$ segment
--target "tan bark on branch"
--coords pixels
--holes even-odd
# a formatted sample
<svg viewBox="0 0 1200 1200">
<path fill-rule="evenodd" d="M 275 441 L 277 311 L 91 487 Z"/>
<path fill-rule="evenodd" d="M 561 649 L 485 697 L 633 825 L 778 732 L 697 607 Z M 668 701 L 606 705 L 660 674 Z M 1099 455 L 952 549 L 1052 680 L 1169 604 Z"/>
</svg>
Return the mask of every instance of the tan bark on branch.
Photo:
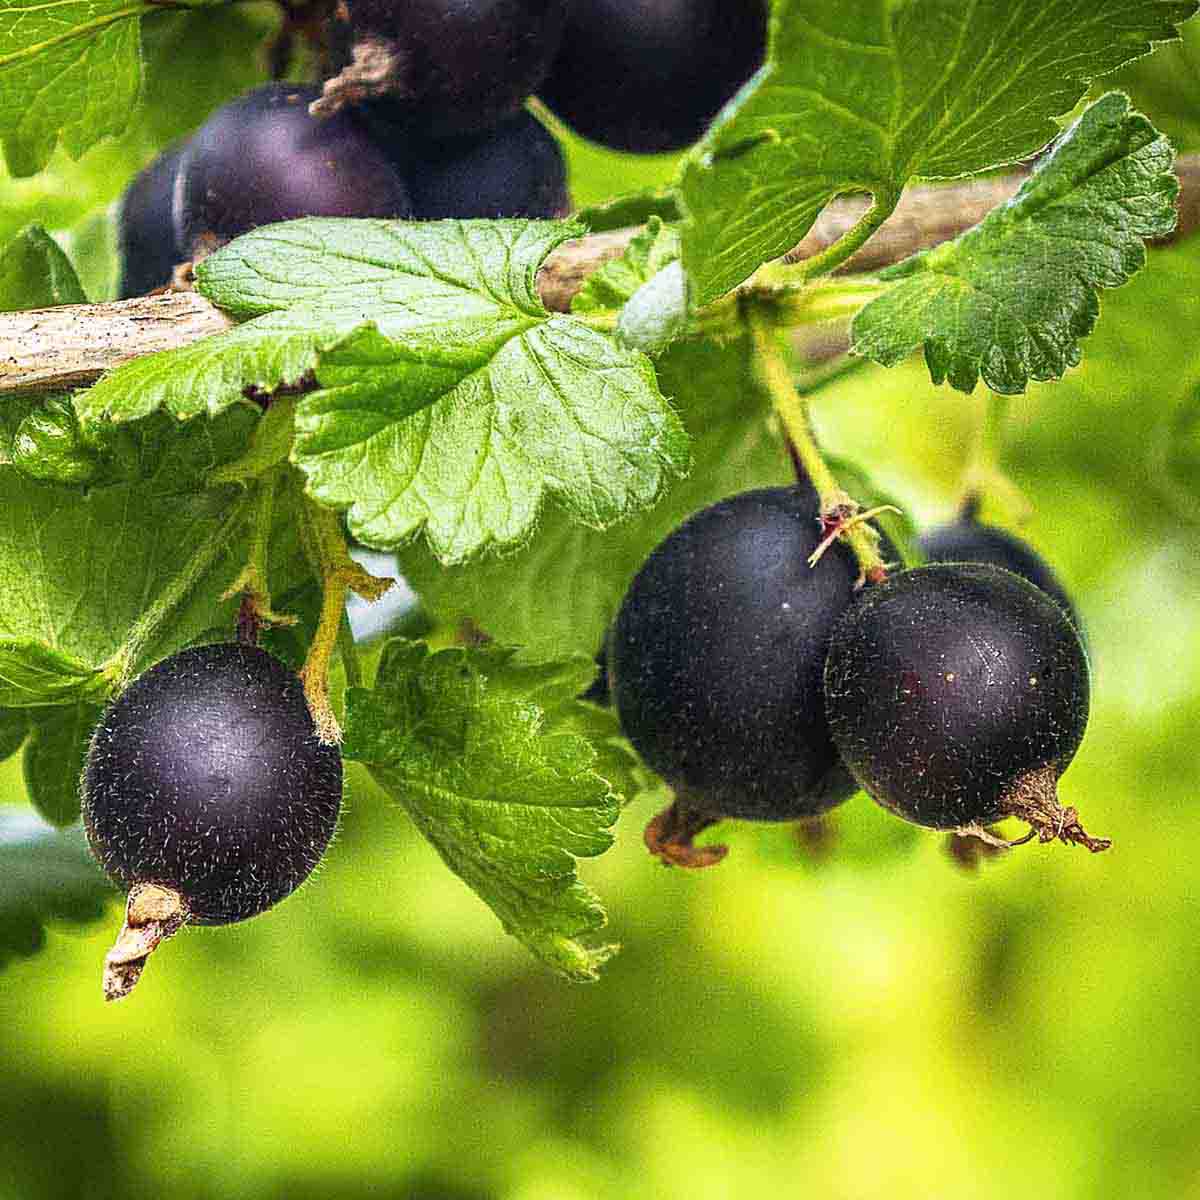
<svg viewBox="0 0 1200 1200">
<path fill-rule="evenodd" d="M 182 346 L 229 328 L 232 322 L 198 293 L 183 291 L 122 301 L 0 314 L 0 394 L 66 390 L 95 382 L 105 371 L 151 353 Z M 1013 195 L 1025 174 L 1016 174 L 946 186 L 910 188 L 893 215 L 843 270 L 869 273 L 950 238 L 979 222 L 994 206 Z M 591 235 L 560 247 L 549 257 L 538 276 L 539 293 L 548 310 L 565 312 L 586 278 L 605 262 L 621 255 L 636 232 L 635 228 Z M 785 259 L 795 262 L 823 250 L 845 233 L 865 210 L 866 198 L 848 198 L 829 205 L 805 239 Z M 1200 154 L 1182 157 L 1176 166 L 1181 183 L 1177 239 L 1200 227 Z"/>
</svg>

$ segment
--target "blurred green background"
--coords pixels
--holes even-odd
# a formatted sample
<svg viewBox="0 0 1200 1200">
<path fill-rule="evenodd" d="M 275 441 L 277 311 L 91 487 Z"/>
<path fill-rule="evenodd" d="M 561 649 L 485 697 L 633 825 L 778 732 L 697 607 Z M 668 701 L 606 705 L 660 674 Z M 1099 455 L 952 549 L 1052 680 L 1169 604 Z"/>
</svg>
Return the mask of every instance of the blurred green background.
<svg viewBox="0 0 1200 1200">
<path fill-rule="evenodd" d="M 409 1200 L 616 1200 L 811 1195 L 827 1200 L 1032 1197 L 1200 1200 L 1200 757 L 1200 478 L 1162 486 L 1163 432 L 1200 381 L 1200 238 L 1154 253 L 1145 273 L 1107 298 L 1082 369 L 1013 403 L 1001 463 L 1032 505 L 1022 529 L 1073 590 L 1089 632 L 1096 676 L 1092 725 L 1061 792 L 1115 848 L 1101 857 L 1060 846 L 1028 846 L 971 873 L 952 863 L 939 836 L 903 825 L 860 796 L 834 815 L 830 844 L 814 849 L 787 827 L 729 827 L 726 864 L 692 876 L 654 866 L 639 843 L 649 801 L 625 813 L 614 850 L 582 871 L 607 901 L 621 952 L 595 987 L 570 987 L 540 969 L 359 771 L 351 772 L 345 824 L 318 878 L 281 908 L 241 927 L 185 933 L 163 951 L 130 1001 L 105 1008 L 98 974 L 118 913 L 85 931 L 52 930 L 45 951 L 0 975 L 0 1199 L 405 1197 Z M 26 183 L 0 182 L 0 225 L 6 233 L 36 215 L 87 255 L 93 296 L 106 289 L 104 208 L 151 152 L 259 74 L 248 33 L 270 22 L 267 9 L 159 18 L 149 31 L 151 111 L 138 133 Z M 863 464 L 925 523 L 951 515 L 984 402 L 930 386 L 919 362 L 890 372 L 870 367 L 819 394 L 814 415 L 828 447 Z M 1121 80 L 1185 149 L 1200 144 L 1200 89 L 1187 47 L 1171 47 Z M 631 161 L 574 146 L 574 187 L 581 203 L 672 177 L 671 160 Z M 17 761 L 0 768 L 0 803 L 24 804 Z M 175 61 L 175 103 L 166 103 L 160 61 Z M 206 69 L 187 74 L 198 47 L 209 46 Z"/>
</svg>

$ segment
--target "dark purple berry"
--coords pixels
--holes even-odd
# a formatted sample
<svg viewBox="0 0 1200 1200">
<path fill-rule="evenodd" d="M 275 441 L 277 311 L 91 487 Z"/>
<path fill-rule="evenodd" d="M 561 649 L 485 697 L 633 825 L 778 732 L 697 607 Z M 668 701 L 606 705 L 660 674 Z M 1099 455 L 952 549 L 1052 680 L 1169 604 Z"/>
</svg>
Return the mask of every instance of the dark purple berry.
<svg viewBox="0 0 1200 1200">
<path fill-rule="evenodd" d="M 524 101 L 541 83 L 559 46 L 568 0 L 341 0 L 331 25 L 335 63 L 342 73 L 325 91 L 339 96 L 339 102 L 367 103 L 375 116 L 403 125 L 422 138 L 481 133 L 515 115 Z"/>
<path fill-rule="evenodd" d="M 175 265 L 188 259 L 179 246 L 173 218 L 174 189 L 178 166 L 185 148 L 179 144 L 166 150 L 136 176 L 125 192 L 120 205 L 118 238 L 121 273 L 118 297 L 125 298 L 142 295 L 171 281 Z"/>
<path fill-rule="evenodd" d="M 764 0 L 575 0 L 568 17 L 562 48 L 538 94 L 560 118 L 583 136 L 615 149 L 646 153 L 680 149 L 698 140 L 719 110 L 762 64 L 766 48 L 768 7 Z"/>
<path fill-rule="evenodd" d="M 222 107 L 196 132 L 180 164 L 174 214 L 179 243 L 188 259 L 264 224 L 308 216 L 405 218 L 411 215 L 411 201 L 400 172 L 382 147 L 352 113 L 343 112 L 322 121 L 309 115 L 308 106 L 320 93 L 313 87 L 278 83 L 264 86 Z"/>
<path fill-rule="evenodd" d="M 308 877 L 321 858 L 337 824 L 342 792 L 342 768 L 339 748 L 319 742 L 298 676 L 262 649 L 235 644 L 215 644 L 184 650 L 144 672 L 106 709 L 92 739 L 83 778 L 83 816 L 89 844 L 106 872 L 124 888 L 150 883 L 179 893 L 189 922 L 220 926 L 256 916 L 286 897 Z"/>
<path fill-rule="evenodd" d="M 465 139 L 444 139 L 416 144 L 408 160 L 406 172 L 416 218 L 525 218 L 548 219 L 566 216 L 570 210 L 565 161 L 557 142 L 539 121 L 527 113 L 521 113 L 498 128 L 476 137 Z"/>
<path fill-rule="evenodd" d="M 857 780 L 878 802 L 911 821 L 934 828 L 978 830 L 1009 815 L 1025 818 L 1046 841 L 1058 836 L 1099 850 L 1108 844 L 1086 837 L 1073 811 L 1057 805 L 1056 783 L 1080 746 L 1089 715 L 1089 663 L 1077 631 L 1061 607 L 1040 589 L 1009 571 L 987 564 L 936 564 L 898 573 L 863 595 L 836 623 L 825 668 L 825 707 L 836 748 Z"/>
<path fill-rule="evenodd" d="M 1028 543 L 1006 530 L 980 522 L 969 508 L 954 521 L 930 530 L 920 536 L 920 546 L 928 562 L 963 562 L 988 563 L 1008 570 L 1026 579 L 1056 600 L 1079 628 L 1079 618 L 1070 599 L 1051 567 Z"/>
<path fill-rule="evenodd" d="M 624 731 L 646 762 L 678 791 L 689 809 L 712 817 L 731 816 L 762 820 L 786 820 L 818 813 L 847 798 L 856 789 L 840 765 L 825 719 L 821 677 L 832 627 L 854 598 L 858 566 L 845 545 L 833 544 L 813 568 L 807 560 L 822 538 L 815 492 L 793 487 L 751 491 L 729 498 L 691 517 L 655 549 L 627 591 L 608 643 L 612 694 Z"/>
</svg>

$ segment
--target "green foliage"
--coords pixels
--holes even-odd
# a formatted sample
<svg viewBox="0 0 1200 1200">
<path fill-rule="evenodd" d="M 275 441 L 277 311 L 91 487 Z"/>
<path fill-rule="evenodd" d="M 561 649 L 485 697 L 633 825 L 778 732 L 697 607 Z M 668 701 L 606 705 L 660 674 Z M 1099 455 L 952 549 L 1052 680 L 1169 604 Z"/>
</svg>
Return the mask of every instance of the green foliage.
<svg viewBox="0 0 1200 1200">
<path fill-rule="evenodd" d="M 139 15 L 151 11 L 153 5 L 122 0 L 68 0 L 52 6 L 8 0 L 0 8 L 0 136 L 11 173 L 20 177 L 43 169 L 59 139 L 74 158 L 101 138 L 123 132 L 135 108 L 141 92 Z"/>
<path fill-rule="evenodd" d="M 1058 131 L 1052 119 L 1072 109 L 1093 79 L 1150 50 L 1152 42 L 1177 37 L 1176 25 L 1196 12 L 1195 0 L 999 0 L 948 7 L 937 0 L 916 0 L 899 6 L 886 0 L 858 0 L 834 6 L 809 0 L 781 0 L 774 8 L 768 63 L 736 103 L 727 109 L 684 169 L 680 190 L 685 212 L 683 260 L 694 285 L 696 303 L 710 302 L 798 243 L 831 198 L 846 192 L 870 192 L 888 210 L 910 179 L 957 177 L 1016 160 L 1038 149 Z"/>
<path fill-rule="evenodd" d="M 568 653 L 595 653 L 629 582 L 653 546 L 687 515 L 737 490 L 786 483 L 791 470 L 778 436 L 768 425 L 769 402 L 751 383 L 748 338 L 722 345 L 698 339 L 676 343 L 656 365 L 659 383 L 693 435 L 693 467 L 656 507 L 607 531 L 589 530 L 552 513 L 542 521 L 529 546 L 516 556 L 487 557 L 461 568 L 442 569 L 428 553 L 414 547 L 400 552 L 401 569 L 432 613 L 451 624 L 468 616 L 499 641 L 520 646 L 537 656 L 553 658 Z"/>
<path fill-rule="evenodd" d="M 28 710 L 17 708 L 0 709 L 0 763 L 10 758 L 20 749 L 26 738 L 30 729 Z"/>
<path fill-rule="evenodd" d="M 100 450 L 83 440 L 75 412 L 69 397 L 47 397 L 41 405 L 23 417 L 16 429 L 11 442 L 11 461 L 18 471 L 32 479 L 67 484 L 80 484 L 90 482 L 101 469 Z"/>
<path fill-rule="evenodd" d="M 295 460 L 308 475 L 310 492 L 328 506 L 347 507 L 350 532 L 369 545 L 392 546 L 422 528 L 442 561 L 459 562 L 488 545 L 510 545 L 526 538 L 548 494 L 580 522 L 600 528 L 653 502 L 686 463 L 686 439 L 674 414 L 662 400 L 647 361 L 575 319 L 545 313 L 534 287 L 537 268 L 555 245 L 579 232 L 573 225 L 523 221 L 402 223 L 310 220 L 257 230 L 204 261 L 197 276 L 207 296 L 247 322 L 231 335 L 140 360 L 109 375 L 79 401 L 83 419 L 131 420 L 163 406 L 180 417 L 219 412 L 251 385 L 267 391 L 314 371 L 321 389 L 298 402 Z"/>
<path fill-rule="evenodd" d="M 92 859 L 79 830 L 59 834 L 27 812 L 0 807 L 0 967 L 19 956 L 27 956 L 43 948 L 46 924 L 52 920 L 80 924 L 98 919 L 115 893 Z"/>
<path fill-rule="evenodd" d="M 680 250 L 677 230 L 652 214 L 646 221 L 645 228 L 634 237 L 623 255 L 606 263 L 588 277 L 572 301 L 572 312 L 585 314 L 621 309 L 642 287 L 667 266 L 678 260 Z"/>
<path fill-rule="evenodd" d="M 0 706 L 61 704 L 105 695 L 115 681 L 114 671 L 147 665 L 211 627 L 218 611 L 232 629 L 233 605 L 220 599 L 246 558 L 246 533 L 239 523 L 230 528 L 240 490 L 233 486 L 202 490 L 207 472 L 239 451 L 254 424 L 245 407 L 216 422 L 177 426 L 167 418 L 157 418 L 136 429 L 131 477 L 86 490 L 32 481 L 13 467 L 0 467 L 0 506 L 7 516 L 0 530 Z M 171 621 L 145 644 L 129 645 L 130 635 L 148 609 L 168 594 L 176 577 L 215 539 L 211 562 L 173 612 Z M 307 572 L 298 547 L 293 507 L 281 506 L 277 514 L 278 537 L 271 550 L 281 589 Z M 135 652 L 133 663 L 121 659 L 126 648 Z"/>
<path fill-rule="evenodd" d="M 586 740 L 562 724 L 579 705 L 574 697 L 588 685 L 594 668 L 588 659 L 532 667 L 513 660 L 511 651 L 495 648 L 446 650 L 431 655 L 423 644 L 393 640 L 385 649 L 373 690 L 351 689 L 347 699 L 346 757 L 365 762 L 380 785 L 403 806 L 450 867 L 467 881 L 493 909 L 506 929 L 555 970 L 574 980 L 591 980 L 615 948 L 594 943 L 607 918 L 597 899 L 575 876 L 576 858 L 601 854 L 613 841 L 609 830 L 618 815 L 618 800 L 610 783 L 595 772 L 596 754 Z"/>
<path fill-rule="evenodd" d="M 0 253 L 0 312 L 86 302 L 85 296 L 68 258 L 40 226 L 30 225 L 9 242 Z"/>
<path fill-rule="evenodd" d="M 91 735 L 102 710 L 94 704 L 76 703 L 29 711 L 32 726 L 30 735 L 24 746 L 22 762 L 26 791 L 36 812 L 49 824 L 59 828 L 66 828 L 78 821 L 80 814 L 80 780 Z"/>
<path fill-rule="evenodd" d="M 1178 182 L 1172 171 L 1173 153 L 1167 141 L 1116 92 L 1089 106 L 1012 200 L 991 211 L 981 224 L 956 239 L 883 271 L 880 279 L 900 281 L 855 316 L 851 348 L 886 366 L 897 365 L 922 343 L 932 378 L 970 393 L 981 375 L 987 386 L 999 393 L 1023 392 L 1030 379 L 1055 379 L 1081 360 L 1080 340 L 1091 332 L 1099 315 L 1098 288 L 1120 286 L 1145 264 L 1144 239 L 1166 236 L 1175 226 Z"/>
</svg>

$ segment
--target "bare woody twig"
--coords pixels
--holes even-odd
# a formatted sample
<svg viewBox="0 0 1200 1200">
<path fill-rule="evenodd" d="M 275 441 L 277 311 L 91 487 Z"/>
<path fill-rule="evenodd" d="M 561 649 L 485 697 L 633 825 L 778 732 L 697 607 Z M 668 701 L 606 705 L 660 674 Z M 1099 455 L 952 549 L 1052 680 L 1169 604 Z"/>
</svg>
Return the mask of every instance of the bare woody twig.
<svg viewBox="0 0 1200 1200">
<path fill-rule="evenodd" d="M 0 314 L 0 394 L 66 390 L 95 382 L 105 371 L 154 352 L 183 346 L 229 328 L 232 322 L 199 294 L 184 291 L 123 301 Z M 1025 176 L 1017 174 L 948 186 L 911 188 L 887 223 L 842 269 L 848 272 L 871 272 L 944 241 L 976 224 L 996 205 L 1013 195 Z M 567 311 L 583 280 L 605 262 L 623 254 L 636 229 L 598 233 L 563 245 L 548 258 L 538 277 L 539 294 L 549 311 Z M 865 198 L 849 198 L 829 205 L 805 239 L 785 259 L 797 262 L 828 247 L 852 226 L 865 209 Z M 1176 167 L 1182 186 L 1176 239 L 1200 228 L 1200 154 L 1181 158 Z"/>
</svg>

